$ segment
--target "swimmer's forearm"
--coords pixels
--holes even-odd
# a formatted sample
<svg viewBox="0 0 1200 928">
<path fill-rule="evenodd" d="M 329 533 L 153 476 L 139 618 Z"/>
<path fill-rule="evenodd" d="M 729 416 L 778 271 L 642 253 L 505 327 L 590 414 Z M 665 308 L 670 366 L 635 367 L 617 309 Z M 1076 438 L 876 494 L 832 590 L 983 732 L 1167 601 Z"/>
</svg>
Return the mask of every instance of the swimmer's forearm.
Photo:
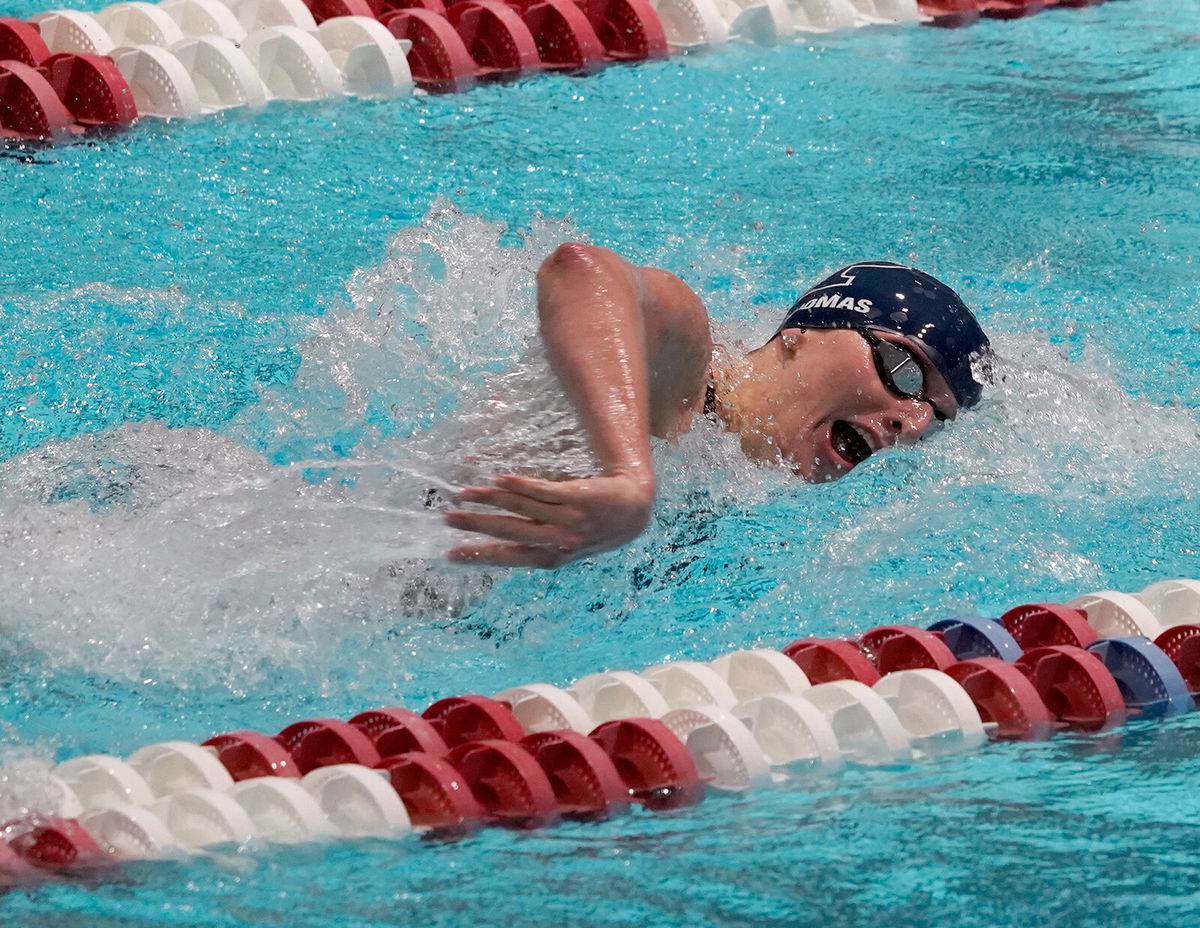
<svg viewBox="0 0 1200 928">
<path fill-rule="evenodd" d="M 545 261 L 538 273 L 538 307 L 542 335 L 554 370 L 578 410 L 598 458 L 607 476 L 631 476 L 653 497 L 655 477 L 650 446 L 650 389 L 642 289 L 638 270 L 610 250 L 570 242 L 557 248 Z"/>
</svg>

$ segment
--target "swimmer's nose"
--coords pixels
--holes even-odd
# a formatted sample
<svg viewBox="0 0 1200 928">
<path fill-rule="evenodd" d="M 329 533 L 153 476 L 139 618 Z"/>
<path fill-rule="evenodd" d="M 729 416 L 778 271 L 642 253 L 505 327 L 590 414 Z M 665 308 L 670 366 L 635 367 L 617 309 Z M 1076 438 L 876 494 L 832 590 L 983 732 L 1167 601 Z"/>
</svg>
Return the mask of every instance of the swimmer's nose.
<svg viewBox="0 0 1200 928">
<path fill-rule="evenodd" d="M 917 399 L 898 399 L 888 417 L 887 423 L 891 444 L 912 445 L 921 439 L 934 419 L 933 407 L 929 402 Z"/>
</svg>

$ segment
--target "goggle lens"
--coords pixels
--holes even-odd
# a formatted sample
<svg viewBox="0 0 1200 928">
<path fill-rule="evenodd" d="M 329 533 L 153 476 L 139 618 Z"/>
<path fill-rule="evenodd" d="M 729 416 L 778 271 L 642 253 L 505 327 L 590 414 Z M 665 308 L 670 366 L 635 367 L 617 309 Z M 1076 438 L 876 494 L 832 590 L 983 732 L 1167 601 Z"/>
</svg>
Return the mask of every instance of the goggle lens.
<svg viewBox="0 0 1200 928">
<path fill-rule="evenodd" d="M 917 399 L 930 404 L 937 420 L 941 421 L 947 418 L 926 395 L 926 383 L 925 374 L 917 357 L 913 351 L 902 345 L 882 339 L 869 330 L 860 330 L 870 347 L 875 366 L 883 384 L 889 390 L 902 398 Z"/>
<path fill-rule="evenodd" d="M 885 384 L 895 392 L 910 398 L 924 398 L 925 386 L 925 377 L 919 363 L 911 351 L 904 347 L 889 341 L 879 340 L 873 346 L 879 358 L 879 365 Z"/>
</svg>

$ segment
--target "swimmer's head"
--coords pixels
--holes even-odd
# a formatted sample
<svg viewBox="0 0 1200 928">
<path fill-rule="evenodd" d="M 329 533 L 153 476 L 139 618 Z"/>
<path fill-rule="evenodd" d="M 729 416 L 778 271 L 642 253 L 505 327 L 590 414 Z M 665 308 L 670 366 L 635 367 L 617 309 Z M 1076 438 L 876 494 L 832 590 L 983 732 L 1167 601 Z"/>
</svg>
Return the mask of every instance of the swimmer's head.
<svg viewBox="0 0 1200 928">
<path fill-rule="evenodd" d="M 866 261 L 843 267 L 805 292 L 791 308 L 778 331 L 790 329 L 843 329 L 891 331 L 915 343 L 933 366 L 941 374 L 961 408 L 974 405 L 979 399 L 983 388 L 976 369 L 990 353 L 989 341 L 969 309 L 951 288 L 919 270 L 884 261 Z"/>
</svg>

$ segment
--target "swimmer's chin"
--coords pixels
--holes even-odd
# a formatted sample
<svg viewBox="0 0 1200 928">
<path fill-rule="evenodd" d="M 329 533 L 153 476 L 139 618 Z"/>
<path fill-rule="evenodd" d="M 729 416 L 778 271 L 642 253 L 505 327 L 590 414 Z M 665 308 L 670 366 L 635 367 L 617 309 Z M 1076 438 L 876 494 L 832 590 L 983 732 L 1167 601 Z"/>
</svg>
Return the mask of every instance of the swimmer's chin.
<svg viewBox="0 0 1200 928">
<path fill-rule="evenodd" d="M 743 454 L 750 460 L 762 466 L 786 468 L 792 475 L 812 484 L 830 483 L 841 479 L 856 467 L 856 463 L 841 457 L 833 447 L 831 438 L 827 437 L 825 441 L 826 447 L 824 456 L 818 449 L 807 464 L 797 460 L 797 454 L 786 455 L 769 436 L 756 430 L 745 430 L 739 436 Z"/>
<path fill-rule="evenodd" d="M 821 469 L 815 468 L 807 469 L 790 464 L 789 467 L 793 475 L 802 479 L 806 482 L 814 484 L 822 484 L 835 482 L 848 475 L 855 465 L 849 465 L 832 469 Z"/>
</svg>

